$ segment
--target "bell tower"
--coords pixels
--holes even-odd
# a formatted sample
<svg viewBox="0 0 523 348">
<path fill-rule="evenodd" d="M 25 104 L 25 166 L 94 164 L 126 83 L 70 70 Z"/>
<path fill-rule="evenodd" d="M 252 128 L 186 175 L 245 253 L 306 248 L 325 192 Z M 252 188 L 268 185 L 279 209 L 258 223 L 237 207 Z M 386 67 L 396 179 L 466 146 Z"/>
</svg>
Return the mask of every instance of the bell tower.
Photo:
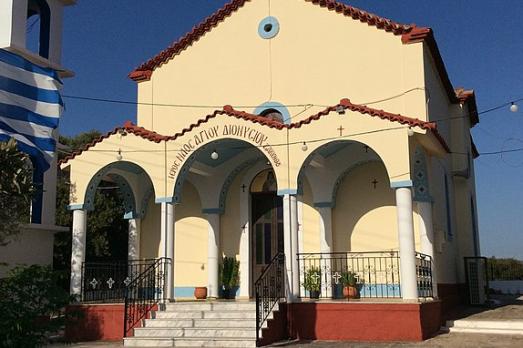
<svg viewBox="0 0 523 348">
<path fill-rule="evenodd" d="M 62 36 L 62 30 L 63 10 L 65 6 L 74 5 L 77 0 L 0 0 L 0 47 L 22 56 L 36 64 L 52 68 L 60 72 L 61 77 L 73 76 L 72 72 L 68 71 L 61 66 Z"/>
</svg>

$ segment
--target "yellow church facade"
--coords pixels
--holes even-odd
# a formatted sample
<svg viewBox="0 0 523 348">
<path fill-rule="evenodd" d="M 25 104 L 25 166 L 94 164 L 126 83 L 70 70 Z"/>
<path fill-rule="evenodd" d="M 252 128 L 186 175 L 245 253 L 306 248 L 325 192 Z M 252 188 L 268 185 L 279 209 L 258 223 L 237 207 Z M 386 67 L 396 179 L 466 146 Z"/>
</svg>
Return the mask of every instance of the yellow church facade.
<svg viewBox="0 0 523 348">
<path fill-rule="evenodd" d="M 452 87 L 431 29 L 400 24 L 333 1 L 295 0 L 234 0 L 151 60 L 147 61 L 129 75 L 138 86 L 137 124 L 128 122 L 61 162 L 62 169 L 69 171 L 73 215 L 72 294 L 80 295 L 85 283 L 81 273 L 85 256 L 86 218 L 93 207 L 94 194 L 101 180 L 117 183 L 125 197 L 126 218 L 129 222 L 129 259 L 169 258 L 173 265 L 167 270 L 166 297 L 172 299 L 192 298 L 195 287 L 207 287 L 209 297 L 221 297 L 219 271 L 223 256 L 239 260 L 237 299 L 255 299 L 257 281 L 277 254 L 285 255 L 285 296 L 288 303 L 296 303 L 310 296 L 304 282 L 310 269 L 320 269 L 320 299 L 335 299 L 336 277 L 343 271 L 354 271 L 362 281 L 361 297 L 389 297 L 405 302 L 455 300 L 465 279 L 463 257 L 479 255 L 473 159 L 478 155 L 469 131 L 478 121 L 474 92 Z"/>
</svg>

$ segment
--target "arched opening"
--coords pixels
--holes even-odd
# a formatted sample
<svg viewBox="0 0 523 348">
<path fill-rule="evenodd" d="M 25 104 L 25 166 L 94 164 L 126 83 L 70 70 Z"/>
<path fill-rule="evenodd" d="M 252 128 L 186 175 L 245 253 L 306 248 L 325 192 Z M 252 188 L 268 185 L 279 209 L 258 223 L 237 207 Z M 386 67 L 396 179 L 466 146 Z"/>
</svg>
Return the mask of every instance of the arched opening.
<svg viewBox="0 0 523 348">
<path fill-rule="evenodd" d="M 119 300 L 123 299 L 126 282 L 136 276 L 145 265 L 141 260 L 141 221 L 147 214 L 147 207 L 154 193 L 152 183 L 146 172 L 139 166 L 133 163 L 124 161 L 118 161 L 104 167 L 94 175 L 88 185 L 84 200 L 84 205 L 87 212 L 87 226 L 85 256 L 82 281 L 83 283 L 82 300 L 86 302 Z"/>
<path fill-rule="evenodd" d="M 26 28 L 26 47 L 31 51 L 36 53 L 42 57 L 49 58 L 50 30 L 50 26 L 51 14 L 49 6 L 45 0 L 28 0 Z"/>
<path fill-rule="evenodd" d="M 255 282 L 277 253 L 284 252 L 283 217 L 283 201 L 282 197 L 277 195 L 277 183 L 273 169 L 265 169 L 256 175 L 250 186 L 251 204 L 251 219 L 252 223 L 251 236 L 252 274 Z"/>
<path fill-rule="evenodd" d="M 276 217 L 278 213 L 274 208 L 282 206 L 281 199 L 277 195 L 277 176 L 264 153 L 261 149 L 243 140 L 224 138 L 205 145 L 193 152 L 180 168 L 176 179 L 173 201 L 177 203 L 175 219 L 175 267 L 176 280 L 175 289 L 176 297 L 192 297 L 191 288 L 207 284 L 210 292 L 215 288 L 219 278 L 214 278 L 224 257 L 233 258 L 240 262 L 239 283 L 231 288 L 238 296 L 247 297 L 251 295 L 252 286 L 259 276 L 259 272 L 253 274 L 253 264 L 256 264 L 256 248 L 253 244 L 257 236 L 262 239 L 258 253 L 258 271 L 269 262 L 274 251 L 278 249 L 277 223 L 267 217 L 269 213 Z M 198 250 L 199 258 L 206 251 L 206 263 L 192 261 L 190 267 L 181 265 L 188 260 L 183 252 L 178 252 L 178 247 L 187 250 Z M 259 222 L 258 235 L 253 225 L 254 220 Z M 257 213 L 253 218 L 251 205 Z M 223 292 L 219 291 L 214 295 L 223 296 Z M 181 210 L 185 212 L 182 219 L 180 214 Z M 203 242 L 201 236 L 205 236 L 206 243 Z M 281 208 L 279 214 L 281 221 L 282 215 Z M 194 269 L 190 273 L 186 269 Z M 178 233 L 182 228 L 183 234 Z M 219 289 L 224 289 L 218 284 Z"/>
<path fill-rule="evenodd" d="M 320 296 L 324 298 L 343 298 L 342 288 L 337 277 L 352 274 L 361 281 L 359 292 L 361 297 L 399 297 L 399 266 L 397 219 L 394 191 L 391 187 L 386 166 L 378 154 L 369 146 L 359 142 L 346 140 L 328 143 L 312 151 L 304 163 L 299 174 L 298 187 L 304 203 L 306 194 L 311 196 L 316 218 L 302 221 L 303 241 L 313 241 L 317 250 L 303 250 L 299 256 L 299 269 L 303 271 L 302 278 L 314 271 L 321 276 Z"/>
</svg>

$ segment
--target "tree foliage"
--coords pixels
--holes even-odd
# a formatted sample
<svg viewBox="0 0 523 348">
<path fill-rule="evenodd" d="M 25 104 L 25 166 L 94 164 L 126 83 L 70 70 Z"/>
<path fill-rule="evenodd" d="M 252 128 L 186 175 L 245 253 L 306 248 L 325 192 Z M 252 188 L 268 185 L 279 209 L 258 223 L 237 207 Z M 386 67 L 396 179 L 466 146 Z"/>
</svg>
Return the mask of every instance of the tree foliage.
<svg viewBox="0 0 523 348">
<path fill-rule="evenodd" d="M 489 271 L 489 278 L 492 280 L 523 280 L 523 261 L 512 258 L 497 258 L 493 257 L 488 259 Z"/>
<path fill-rule="evenodd" d="M 32 168 L 30 164 L 28 155 L 18 151 L 16 141 L 13 138 L 6 143 L 0 141 L 0 245 L 5 245 L 9 243 L 10 238 L 19 232 L 21 223 L 29 222 L 29 215 L 31 200 L 35 190 L 32 180 Z"/>
<path fill-rule="evenodd" d="M 44 345 L 47 333 L 54 332 L 64 324 L 63 309 L 71 300 L 69 294 L 59 286 L 58 274 L 49 267 L 34 265 L 27 267 L 18 267 L 10 271 L 9 276 L 0 281 L 0 307 L 2 311 L 0 318 L 0 347 L 38 347 Z"/>
</svg>

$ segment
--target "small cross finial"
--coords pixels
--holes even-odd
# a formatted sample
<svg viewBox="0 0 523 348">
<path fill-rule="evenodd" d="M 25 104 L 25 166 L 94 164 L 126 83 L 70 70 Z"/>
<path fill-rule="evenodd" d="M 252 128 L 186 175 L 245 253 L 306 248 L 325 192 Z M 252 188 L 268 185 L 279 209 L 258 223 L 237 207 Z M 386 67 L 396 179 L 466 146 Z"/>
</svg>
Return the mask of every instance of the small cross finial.
<svg viewBox="0 0 523 348">
<path fill-rule="evenodd" d="M 335 272 L 335 274 L 331 277 L 335 280 L 335 284 L 339 284 L 340 277 L 341 278 L 343 277 L 338 273 L 340 272 Z"/>
<path fill-rule="evenodd" d="M 321 277 L 318 273 L 316 273 L 311 276 L 314 279 L 313 284 L 313 285 L 317 285 L 318 284 Z"/>
<path fill-rule="evenodd" d="M 246 185 L 244 184 L 242 184 L 241 189 L 242 187 L 242 192 L 245 192 Z"/>
<path fill-rule="evenodd" d="M 377 188 L 377 184 L 379 183 L 375 178 L 371 183 L 373 184 L 375 190 Z"/>
<path fill-rule="evenodd" d="M 367 153 L 368 153 L 369 147 L 370 146 L 364 145 L 365 151 Z"/>
<path fill-rule="evenodd" d="M 340 136 L 343 136 L 343 132 L 344 128 L 340 125 L 341 126 L 337 129 L 340 133 Z"/>
</svg>

